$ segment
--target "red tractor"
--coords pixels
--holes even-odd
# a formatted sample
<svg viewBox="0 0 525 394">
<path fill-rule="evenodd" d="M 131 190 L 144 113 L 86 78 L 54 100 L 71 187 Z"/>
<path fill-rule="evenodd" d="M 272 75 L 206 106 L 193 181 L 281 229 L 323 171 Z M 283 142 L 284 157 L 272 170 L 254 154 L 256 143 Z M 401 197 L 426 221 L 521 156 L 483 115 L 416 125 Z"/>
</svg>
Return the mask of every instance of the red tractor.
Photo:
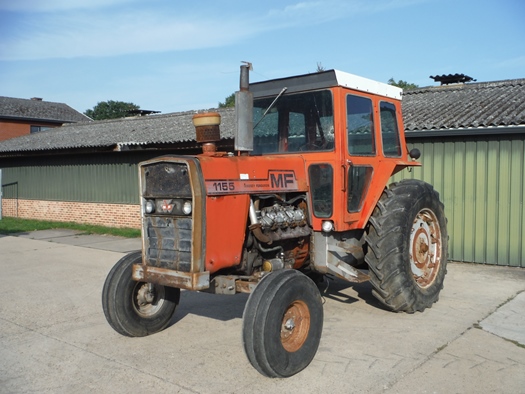
<svg viewBox="0 0 525 394">
<path fill-rule="evenodd" d="M 102 299 L 104 313 L 110 325 L 120 334 L 133 337 L 148 335 L 162 330 L 169 324 L 178 303 L 181 289 L 225 294 L 250 293 L 243 315 L 243 345 L 249 361 L 262 374 L 269 377 L 289 377 L 307 367 L 318 350 L 323 324 L 323 308 L 318 285 L 327 274 L 353 282 L 371 281 L 374 295 L 389 309 L 411 313 L 424 310 L 438 300 L 446 272 L 448 239 L 443 205 L 432 186 L 416 179 L 387 185 L 390 177 L 405 168 L 419 165 L 417 148 L 407 153 L 401 111 L 401 89 L 343 72 L 333 70 L 249 84 L 249 66 L 241 67 L 240 89 L 236 94 L 236 113 L 235 147 L 232 152 L 218 152 L 220 115 L 216 113 L 194 115 L 198 143 L 203 143 L 203 154 L 191 156 L 163 156 L 139 164 L 143 250 L 126 255 L 111 270 L 104 285 Z"/>
</svg>

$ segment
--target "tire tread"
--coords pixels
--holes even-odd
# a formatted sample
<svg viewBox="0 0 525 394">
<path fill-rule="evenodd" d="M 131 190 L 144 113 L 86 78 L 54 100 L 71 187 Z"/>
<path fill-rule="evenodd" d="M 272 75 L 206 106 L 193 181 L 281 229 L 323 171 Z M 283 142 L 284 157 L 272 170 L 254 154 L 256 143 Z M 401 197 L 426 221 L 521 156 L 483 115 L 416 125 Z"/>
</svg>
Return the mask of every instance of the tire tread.
<svg viewBox="0 0 525 394">
<path fill-rule="evenodd" d="M 412 313 L 431 307 L 439 298 L 439 292 L 443 287 L 443 280 L 446 273 L 448 235 L 446 231 L 446 218 L 444 214 L 444 207 L 439 199 L 439 195 L 431 185 L 421 181 L 411 179 L 393 183 L 383 193 L 369 221 L 365 238 L 368 248 L 365 260 L 369 267 L 370 281 L 373 287 L 373 295 L 384 305 L 393 311 L 401 311 Z M 413 219 L 415 204 L 426 204 L 429 200 L 432 204 L 437 216 L 441 219 L 442 242 L 445 250 L 442 255 L 440 272 L 437 273 L 436 282 L 423 292 L 411 277 L 408 254 L 411 223 Z"/>
</svg>

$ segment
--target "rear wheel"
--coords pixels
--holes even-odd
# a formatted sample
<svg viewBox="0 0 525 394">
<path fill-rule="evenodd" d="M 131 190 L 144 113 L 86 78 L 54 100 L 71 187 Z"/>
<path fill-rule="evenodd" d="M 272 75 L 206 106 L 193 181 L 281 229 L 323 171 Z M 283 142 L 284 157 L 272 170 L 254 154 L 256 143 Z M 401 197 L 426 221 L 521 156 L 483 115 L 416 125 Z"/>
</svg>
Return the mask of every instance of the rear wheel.
<svg viewBox="0 0 525 394">
<path fill-rule="evenodd" d="M 134 281 L 132 277 L 132 265 L 142 263 L 141 251 L 128 254 L 116 263 L 106 278 L 102 294 L 102 302 L 104 313 L 108 322 L 114 330 L 125 336 L 140 337 L 155 333 L 167 327 L 174 313 L 180 297 L 180 289 Z"/>
<path fill-rule="evenodd" d="M 416 180 L 405 180 L 391 185 L 382 195 L 370 219 L 366 239 L 368 250 L 365 259 L 370 269 L 370 280 L 374 289 L 372 294 L 391 310 L 409 312 L 422 311 L 438 300 L 446 272 L 448 238 L 443 204 L 439 200 L 439 195 L 429 184 Z"/>
<path fill-rule="evenodd" d="M 262 374 L 269 377 L 289 377 L 299 372 L 308 366 L 317 352 L 321 337 L 323 322 L 323 310 L 320 293 L 312 280 L 300 272 L 293 270 L 273 271 L 259 283 L 250 296 L 245 307 L 243 318 L 243 341 L 246 354 L 251 364 Z"/>
</svg>

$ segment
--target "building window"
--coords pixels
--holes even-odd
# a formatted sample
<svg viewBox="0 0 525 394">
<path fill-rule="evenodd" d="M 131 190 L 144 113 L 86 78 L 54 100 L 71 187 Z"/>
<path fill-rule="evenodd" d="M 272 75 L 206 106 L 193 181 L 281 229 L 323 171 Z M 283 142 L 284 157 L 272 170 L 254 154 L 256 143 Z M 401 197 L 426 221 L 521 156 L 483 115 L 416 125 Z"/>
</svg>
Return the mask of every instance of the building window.
<svg viewBox="0 0 525 394">
<path fill-rule="evenodd" d="M 43 126 L 39 126 L 31 125 L 30 128 L 30 133 L 35 133 L 51 129 L 53 127 Z"/>
</svg>

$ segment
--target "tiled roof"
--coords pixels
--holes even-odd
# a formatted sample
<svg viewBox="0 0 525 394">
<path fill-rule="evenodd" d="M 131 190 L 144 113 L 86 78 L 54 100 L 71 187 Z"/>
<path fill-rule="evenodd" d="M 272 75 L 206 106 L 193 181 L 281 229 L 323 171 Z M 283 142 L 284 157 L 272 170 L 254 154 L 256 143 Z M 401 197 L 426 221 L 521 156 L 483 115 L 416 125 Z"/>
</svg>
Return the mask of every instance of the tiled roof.
<svg viewBox="0 0 525 394">
<path fill-rule="evenodd" d="M 525 127 L 525 79 L 517 79 L 496 82 L 474 83 L 414 89 L 404 92 L 402 101 L 405 126 L 408 135 L 412 132 L 427 132 L 466 128 L 475 133 L 473 129 L 484 130 L 496 129 L 502 126 L 518 126 Z M 71 149 L 90 149 L 101 150 L 150 145 L 168 145 L 184 143 L 190 144 L 196 139 L 191 117 L 196 113 L 211 111 L 206 110 L 112 120 L 73 124 L 0 142 L 0 153 L 9 154 L 26 152 L 53 151 Z M 221 136 L 223 140 L 234 138 L 235 114 L 233 108 L 213 110 L 221 114 Z"/>
<path fill-rule="evenodd" d="M 417 131 L 438 130 L 468 128 L 486 128 L 504 126 L 525 126 L 525 79 L 515 79 L 493 82 L 471 83 L 432 87 L 410 90 L 403 92 L 402 107 L 406 132 Z"/>
<path fill-rule="evenodd" d="M 127 146 L 169 144 L 195 141 L 195 130 L 192 123 L 192 117 L 197 111 L 187 112 L 100 121 L 73 124 L 0 142 L 0 151 L 5 153 L 73 149 L 117 149 Z M 226 139 L 232 139 L 234 135 L 235 117 L 234 108 L 212 110 L 221 113 L 221 138 Z"/>
<path fill-rule="evenodd" d="M 65 104 L 45 101 L 38 99 L 23 99 L 0 96 L 0 118 L 14 119 L 35 120 L 62 123 L 80 122 L 91 121 L 90 118 L 77 111 Z"/>
</svg>

